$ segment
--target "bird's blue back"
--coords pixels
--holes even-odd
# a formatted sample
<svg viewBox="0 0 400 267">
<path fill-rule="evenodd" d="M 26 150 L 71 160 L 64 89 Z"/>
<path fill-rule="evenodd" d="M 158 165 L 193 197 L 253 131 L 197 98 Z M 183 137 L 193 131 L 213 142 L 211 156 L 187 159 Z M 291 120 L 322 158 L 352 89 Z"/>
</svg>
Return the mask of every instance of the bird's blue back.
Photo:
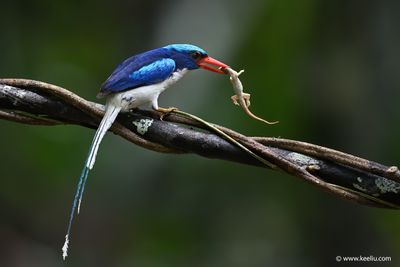
<svg viewBox="0 0 400 267">
<path fill-rule="evenodd" d="M 101 85 L 100 95 L 107 95 L 110 93 L 114 93 L 130 89 L 136 88 L 141 86 L 153 84 L 162 81 L 160 80 L 154 79 L 154 75 L 148 76 L 143 72 L 144 75 L 138 79 L 133 76 L 132 74 L 144 67 L 165 58 L 169 58 L 169 50 L 160 48 L 148 51 L 131 57 L 122 62 L 113 72 L 105 82 Z M 157 72 L 161 72 L 160 75 L 163 72 L 169 71 L 170 67 L 166 66 L 163 68 L 158 68 Z M 149 67 L 148 70 L 150 72 L 153 70 Z M 164 76 L 166 74 L 157 76 L 160 77 Z"/>
</svg>

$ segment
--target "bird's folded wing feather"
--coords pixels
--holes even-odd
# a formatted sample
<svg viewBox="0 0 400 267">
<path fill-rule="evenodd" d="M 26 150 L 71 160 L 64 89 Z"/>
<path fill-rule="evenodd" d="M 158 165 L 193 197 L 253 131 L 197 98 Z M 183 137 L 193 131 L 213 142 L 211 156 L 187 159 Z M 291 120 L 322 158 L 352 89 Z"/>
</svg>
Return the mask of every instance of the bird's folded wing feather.
<svg viewBox="0 0 400 267">
<path fill-rule="evenodd" d="M 159 83 L 166 79 L 174 72 L 176 67 L 174 59 L 168 58 L 152 57 L 144 59 L 136 56 L 129 59 L 123 62 L 110 76 L 104 83 L 102 86 L 98 97 L 102 97 L 112 93 L 116 93 L 127 90 L 143 86 Z"/>
</svg>

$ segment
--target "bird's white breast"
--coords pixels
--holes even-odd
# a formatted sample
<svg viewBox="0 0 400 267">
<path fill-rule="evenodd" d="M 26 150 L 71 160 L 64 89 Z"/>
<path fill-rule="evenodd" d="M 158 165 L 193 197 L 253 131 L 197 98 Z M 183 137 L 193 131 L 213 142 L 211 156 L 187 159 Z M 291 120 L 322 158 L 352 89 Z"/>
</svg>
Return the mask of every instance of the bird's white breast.
<svg viewBox="0 0 400 267">
<path fill-rule="evenodd" d="M 111 104 L 116 106 L 120 106 L 123 111 L 128 111 L 128 110 L 152 103 L 156 103 L 159 96 L 162 92 L 182 78 L 188 71 L 187 69 L 183 69 L 175 72 L 168 78 L 160 83 L 136 88 L 112 95 L 108 98 L 107 102 Z"/>
</svg>

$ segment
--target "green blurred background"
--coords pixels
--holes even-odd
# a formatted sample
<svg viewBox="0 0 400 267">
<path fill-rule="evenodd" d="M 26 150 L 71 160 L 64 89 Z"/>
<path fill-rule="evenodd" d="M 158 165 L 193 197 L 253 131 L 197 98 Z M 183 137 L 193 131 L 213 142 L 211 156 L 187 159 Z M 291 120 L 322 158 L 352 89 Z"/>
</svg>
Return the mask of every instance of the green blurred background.
<svg viewBox="0 0 400 267">
<path fill-rule="evenodd" d="M 306 141 L 338 149 L 389 165 L 399 164 L 399 148 L 400 48 L 400 1 L 315 0 L 197 1 L 170 0 L 58 1 L 15 1 L 1 2 L 0 31 L 0 77 L 30 78 L 57 84 L 93 101 L 101 84 L 120 61 L 136 53 L 171 43 L 193 43 L 207 50 L 210 55 L 238 69 L 245 68 L 247 72 L 241 77 L 247 91 L 252 94 L 252 111 L 268 120 L 280 120 L 279 125 L 267 126 L 250 119 L 228 99 L 233 93 L 228 78 L 208 72 L 195 71 L 161 97 L 160 106 L 175 106 L 208 120 L 250 135 L 282 137 Z M 70 208 L 76 185 L 94 131 L 77 126 L 35 127 L 0 120 L 1 133 L 0 174 L 0 266 L 216 266 L 338 266 L 335 256 L 392 256 L 391 263 L 363 263 L 363 266 L 400 266 L 400 217 L 397 211 L 374 209 L 346 202 L 294 177 L 258 168 L 188 155 L 165 155 L 147 151 L 111 134 L 107 135 L 101 146 L 94 170 L 90 173 L 81 212 L 73 226 L 70 253 L 66 263 L 62 262 L 61 253 Z"/>
</svg>

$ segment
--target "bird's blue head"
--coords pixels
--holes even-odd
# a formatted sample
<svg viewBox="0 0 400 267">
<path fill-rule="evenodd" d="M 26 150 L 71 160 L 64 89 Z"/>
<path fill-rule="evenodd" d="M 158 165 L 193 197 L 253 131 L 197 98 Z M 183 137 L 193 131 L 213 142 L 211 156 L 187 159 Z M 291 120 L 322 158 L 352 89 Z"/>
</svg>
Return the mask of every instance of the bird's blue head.
<svg viewBox="0 0 400 267">
<path fill-rule="evenodd" d="M 173 44 L 163 47 L 171 52 L 172 52 L 171 58 L 174 59 L 177 65 L 177 69 L 183 69 L 185 68 L 191 70 L 201 68 L 215 72 L 225 74 L 221 69 L 229 66 L 227 65 L 215 59 L 214 59 L 207 55 L 206 51 L 194 45 L 188 44 Z"/>
</svg>

